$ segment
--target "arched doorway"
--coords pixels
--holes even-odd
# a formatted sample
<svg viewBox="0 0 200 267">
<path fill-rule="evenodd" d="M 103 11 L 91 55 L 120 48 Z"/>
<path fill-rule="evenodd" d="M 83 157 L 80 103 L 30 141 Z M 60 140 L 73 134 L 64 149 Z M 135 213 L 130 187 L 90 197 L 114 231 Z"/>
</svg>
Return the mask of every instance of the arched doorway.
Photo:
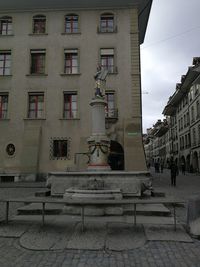
<svg viewBox="0 0 200 267">
<path fill-rule="evenodd" d="M 124 152 L 123 148 L 118 142 L 111 140 L 110 145 L 110 153 L 108 157 L 108 162 L 112 170 L 124 170 Z"/>
<path fill-rule="evenodd" d="M 199 170 L 198 159 L 198 155 L 196 151 L 193 153 L 193 168 L 194 172 L 198 172 Z"/>
</svg>

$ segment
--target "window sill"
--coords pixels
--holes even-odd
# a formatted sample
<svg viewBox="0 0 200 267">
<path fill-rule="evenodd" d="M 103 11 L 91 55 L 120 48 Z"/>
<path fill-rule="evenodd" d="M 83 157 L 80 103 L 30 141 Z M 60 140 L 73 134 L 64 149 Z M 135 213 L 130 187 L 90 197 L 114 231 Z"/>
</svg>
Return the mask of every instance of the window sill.
<svg viewBox="0 0 200 267">
<path fill-rule="evenodd" d="M 0 78 L 4 78 L 7 77 L 7 78 L 12 77 L 11 73 L 10 75 L 0 75 Z"/>
<path fill-rule="evenodd" d="M 51 160 L 69 160 L 69 158 L 67 157 L 52 157 Z"/>
<path fill-rule="evenodd" d="M 48 74 L 26 74 L 27 77 L 44 77 L 48 76 Z"/>
<path fill-rule="evenodd" d="M 0 37 L 13 37 L 14 35 L 15 34 L 10 34 L 4 35 L 0 34 Z"/>
<path fill-rule="evenodd" d="M 80 32 L 74 32 L 66 33 L 68 32 L 64 32 L 60 34 L 63 35 L 80 35 L 82 33 Z"/>
<path fill-rule="evenodd" d="M 3 121 L 10 121 L 10 119 L 8 118 L 0 118 L 0 122 Z"/>
<path fill-rule="evenodd" d="M 107 31 L 103 32 L 105 31 L 98 31 L 97 29 L 97 33 L 100 34 L 116 34 L 117 32 L 117 30 L 110 31 L 109 33 L 109 31 L 105 32 Z"/>
<path fill-rule="evenodd" d="M 73 120 L 78 121 L 81 119 L 79 118 L 60 118 L 61 121 L 75 121 Z"/>
<path fill-rule="evenodd" d="M 61 73 L 60 76 L 78 76 L 82 74 L 80 73 L 71 73 L 69 74 L 65 73 Z"/>
<path fill-rule="evenodd" d="M 118 73 L 118 71 L 113 71 L 115 72 L 108 72 L 108 75 L 117 75 Z"/>
<path fill-rule="evenodd" d="M 46 120 L 45 118 L 24 118 L 25 121 L 29 120 L 27 121 L 31 120 L 35 121 Z"/>
<path fill-rule="evenodd" d="M 44 36 L 48 35 L 48 33 L 30 33 L 29 36 Z"/>
</svg>

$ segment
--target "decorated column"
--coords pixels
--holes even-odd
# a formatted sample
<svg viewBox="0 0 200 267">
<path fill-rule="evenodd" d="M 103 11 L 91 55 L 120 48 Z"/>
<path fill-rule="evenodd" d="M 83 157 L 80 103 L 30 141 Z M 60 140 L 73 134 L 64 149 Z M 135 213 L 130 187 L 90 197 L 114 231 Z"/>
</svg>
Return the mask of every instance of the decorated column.
<svg viewBox="0 0 200 267">
<path fill-rule="evenodd" d="M 95 92 L 95 96 L 92 100 L 90 104 L 92 108 L 92 133 L 90 137 L 88 138 L 87 142 L 88 142 L 90 158 L 88 166 L 88 170 L 95 171 L 109 171 L 110 167 L 108 163 L 108 157 L 110 145 L 110 141 L 108 137 L 106 136 L 105 125 L 105 107 L 107 103 L 103 94 L 103 87 L 105 84 L 107 73 L 107 71 L 103 70 L 99 70 L 95 76 L 96 83 Z"/>
</svg>

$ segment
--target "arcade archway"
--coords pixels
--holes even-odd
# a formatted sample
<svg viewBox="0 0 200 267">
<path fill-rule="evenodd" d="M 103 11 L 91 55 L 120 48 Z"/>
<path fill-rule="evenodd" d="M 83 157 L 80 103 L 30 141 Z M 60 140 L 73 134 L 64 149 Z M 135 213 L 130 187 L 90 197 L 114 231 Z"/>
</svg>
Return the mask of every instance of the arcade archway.
<svg viewBox="0 0 200 267">
<path fill-rule="evenodd" d="M 188 171 L 189 173 L 190 169 L 190 155 L 187 155 L 186 160 L 186 171 Z"/>
<path fill-rule="evenodd" d="M 108 162 L 112 170 L 124 170 L 124 150 L 123 148 L 118 142 L 111 140 L 110 145 L 110 153 L 108 157 Z"/>
<path fill-rule="evenodd" d="M 196 151 L 195 151 L 193 155 L 193 170 L 194 172 L 198 172 L 199 170 L 198 157 L 198 155 Z"/>
</svg>

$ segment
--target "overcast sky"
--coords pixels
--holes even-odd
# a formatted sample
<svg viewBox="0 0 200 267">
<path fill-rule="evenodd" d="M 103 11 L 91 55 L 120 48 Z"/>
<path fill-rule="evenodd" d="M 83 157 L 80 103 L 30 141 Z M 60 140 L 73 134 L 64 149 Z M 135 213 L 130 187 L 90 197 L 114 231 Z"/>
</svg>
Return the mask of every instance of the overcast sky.
<svg viewBox="0 0 200 267">
<path fill-rule="evenodd" d="M 145 40 L 141 47 L 142 88 L 143 110 L 143 132 L 146 132 L 146 128 L 152 127 L 153 124 L 159 119 L 163 119 L 162 111 L 167 103 L 169 96 L 173 94 L 177 83 L 179 83 L 182 75 L 186 74 L 188 66 L 192 65 L 192 61 L 193 57 L 200 57 L 200 0 L 153 0 L 153 3 L 147 29 Z"/>
</svg>

